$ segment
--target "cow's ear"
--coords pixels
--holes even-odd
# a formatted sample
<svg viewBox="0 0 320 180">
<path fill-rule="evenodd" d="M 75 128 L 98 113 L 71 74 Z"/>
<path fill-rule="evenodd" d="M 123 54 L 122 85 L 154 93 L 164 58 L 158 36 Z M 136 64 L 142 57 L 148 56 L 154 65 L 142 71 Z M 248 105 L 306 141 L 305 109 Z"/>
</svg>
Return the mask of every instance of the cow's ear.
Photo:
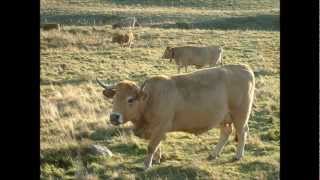
<svg viewBox="0 0 320 180">
<path fill-rule="evenodd" d="M 116 91 L 113 89 L 104 89 L 103 91 L 103 95 L 108 98 L 113 98 L 114 94 L 115 96 Z"/>
</svg>

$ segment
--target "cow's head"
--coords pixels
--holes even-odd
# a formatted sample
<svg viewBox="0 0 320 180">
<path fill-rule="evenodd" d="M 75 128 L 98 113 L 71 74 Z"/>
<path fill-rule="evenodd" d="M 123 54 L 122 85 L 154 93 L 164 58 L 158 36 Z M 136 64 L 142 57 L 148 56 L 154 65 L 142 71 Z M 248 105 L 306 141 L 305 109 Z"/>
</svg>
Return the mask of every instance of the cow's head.
<svg viewBox="0 0 320 180">
<path fill-rule="evenodd" d="M 112 40 L 113 43 L 117 43 L 121 42 L 122 38 L 121 34 L 113 34 L 112 39 Z"/>
<path fill-rule="evenodd" d="M 174 57 L 174 48 L 169 47 L 168 46 L 164 52 L 163 56 L 161 57 L 164 59 L 170 59 L 170 63 Z"/>
<path fill-rule="evenodd" d="M 140 121 L 142 114 L 144 110 L 145 104 L 147 98 L 147 94 L 141 90 L 139 86 L 135 83 L 130 81 L 122 81 L 115 85 L 105 85 L 97 79 L 97 82 L 104 88 L 103 93 L 105 97 L 113 99 L 113 108 L 110 114 L 110 120 L 113 125 L 118 125 L 123 124 L 131 120 L 134 124 L 139 123 L 136 121 Z"/>
</svg>

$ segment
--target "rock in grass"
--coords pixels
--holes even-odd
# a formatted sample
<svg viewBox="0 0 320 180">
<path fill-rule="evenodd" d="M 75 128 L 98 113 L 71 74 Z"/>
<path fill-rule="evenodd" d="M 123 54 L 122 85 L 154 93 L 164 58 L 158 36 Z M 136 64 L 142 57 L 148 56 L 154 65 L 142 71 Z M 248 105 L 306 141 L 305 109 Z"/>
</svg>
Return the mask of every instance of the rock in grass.
<svg viewBox="0 0 320 180">
<path fill-rule="evenodd" d="M 56 29 L 56 30 L 60 31 L 61 25 L 60 24 L 52 23 L 48 23 L 46 24 L 42 24 L 41 27 L 42 29 L 47 31 L 50 30 Z"/>
<path fill-rule="evenodd" d="M 90 148 L 92 154 L 102 156 L 107 156 L 112 157 L 113 155 L 111 151 L 106 147 L 99 145 L 91 145 Z"/>
</svg>

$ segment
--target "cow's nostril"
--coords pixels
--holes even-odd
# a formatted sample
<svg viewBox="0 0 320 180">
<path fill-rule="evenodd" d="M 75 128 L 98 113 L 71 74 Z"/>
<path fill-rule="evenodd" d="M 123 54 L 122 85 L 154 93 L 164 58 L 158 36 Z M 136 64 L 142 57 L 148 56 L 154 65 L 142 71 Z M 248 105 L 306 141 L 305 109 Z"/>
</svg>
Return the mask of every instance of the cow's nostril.
<svg viewBox="0 0 320 180">
<path fill-rule="evenodd" d="M 120 115 L 116 114 L 111 114 L 110 116 L 110 120 L 113 121 L 117 121 L 119 119 Z"/>
</svg>

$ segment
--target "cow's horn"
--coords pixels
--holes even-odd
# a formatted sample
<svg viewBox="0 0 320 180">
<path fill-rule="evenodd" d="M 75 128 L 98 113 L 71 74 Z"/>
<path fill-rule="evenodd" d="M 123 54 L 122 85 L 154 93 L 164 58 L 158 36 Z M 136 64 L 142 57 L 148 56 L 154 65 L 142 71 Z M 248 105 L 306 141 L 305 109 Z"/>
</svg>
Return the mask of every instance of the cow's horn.
<svg viewBox="0 0 320 180">
<path fill-rule="evenodd" d="M 111 89 L 115 86 L 111 85 L 106 85 L 101 82 L 97 77 L 96 79 L 97 83 L 101 86 L 106 89 Z"/>
</svg>

